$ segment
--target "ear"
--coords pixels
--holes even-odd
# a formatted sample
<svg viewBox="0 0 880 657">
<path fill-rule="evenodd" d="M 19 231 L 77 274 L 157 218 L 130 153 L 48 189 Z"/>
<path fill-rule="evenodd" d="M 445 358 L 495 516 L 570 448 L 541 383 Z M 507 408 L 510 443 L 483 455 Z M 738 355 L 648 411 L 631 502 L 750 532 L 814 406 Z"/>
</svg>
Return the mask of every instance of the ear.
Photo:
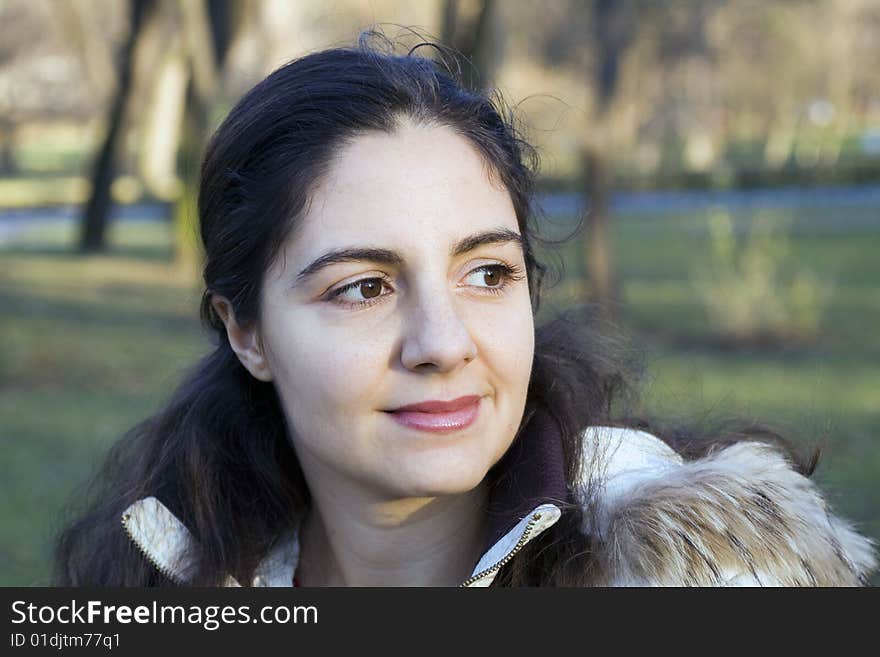
<svg viewBox="0 0 880 657">
<path fill-rule="evenodd" d="M 272 380 L 272 375 L 255 323 L 245 327 L 240 326 L 237 321 L 231 304 L 226 298 L 213 293 L 211 301 L 212 306 L 225 325 L 229 342 L 233 350 L 242 364 L 256 379 L 267 382 Z"/>
</svg>

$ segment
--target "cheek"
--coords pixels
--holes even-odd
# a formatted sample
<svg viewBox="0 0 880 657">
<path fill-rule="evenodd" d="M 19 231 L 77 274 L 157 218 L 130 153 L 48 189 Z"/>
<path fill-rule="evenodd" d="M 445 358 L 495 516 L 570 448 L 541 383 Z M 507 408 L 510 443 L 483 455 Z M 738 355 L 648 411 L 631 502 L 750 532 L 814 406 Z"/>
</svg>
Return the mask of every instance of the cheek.
<svg viewBox="0 0 880 657">
<path fill-rule="evenodd" d="M 270 345 L 270 362 L 279 394 L 291 412 L 298 411 L 320 417 L 322 422 L 342 422 L 346 410 L 371 403 L 367 396 L 375 392 L 378 378 L 387 366 L 386 347 L 369 334 L 357 333 L 338 327 L 331 327 L 301 312 L 280 317 L 267 328 Z"/>
<path fill-rule="evenodd" d="M 531 370 L 534 350 L 534 326 L 530 303 L 527 296 L 514 307 L 507 306 L 502 312 L 484 314 L 481 320 L 487 361 L 503 380 L 501 384 L 510 389 L 526 388 Z"/>
</svg>

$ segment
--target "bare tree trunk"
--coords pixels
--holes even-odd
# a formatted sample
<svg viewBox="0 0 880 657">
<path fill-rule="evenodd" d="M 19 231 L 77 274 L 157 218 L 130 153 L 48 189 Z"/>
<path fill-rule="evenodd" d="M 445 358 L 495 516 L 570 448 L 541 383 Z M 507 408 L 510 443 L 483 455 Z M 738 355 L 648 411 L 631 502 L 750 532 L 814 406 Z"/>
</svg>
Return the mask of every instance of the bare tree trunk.
<svg viewBox="0 0 880 657">
<path fill-rule="evenodd" d="M 619 72 L 621 61 L 635 34 L 635 5 L 617 0 L 594 0 L 592 17 L 592 34 L 595 51 L 595 69 L 592 80 L 596 100 L 594 121 L 587 127 L 581 149 L 581 161 L 584 180 L 584 188 L 590 199 L 590 208 L 587 218 L 587 233 L 583 251 L 586 271 L 590 280 L 590 296 L 599 306 L 599 311 L 608 317 L 613 316 L 616 297 L 616 282 L 614 277 L 611 250 L 611 225 L 609 205 L 613 168 L 612 104 L 619 87 Z"/>
<path fill-rule="evenodd" d="M 481 0 L 472 20 L 465 22 L 461 20 L 459 0 L 444 0 L 441 6 L 441 38 L 443 43 L 453 48 L 461 54 L 465 60 L 462 64 L 462 76 L 464 85 L 468 88 L 477 91 L 489 87 L 495 72 L 498 48 L 497 21 L 497 4 L 495 0 Z"/>
<path fill-rule="evenodd" d="M 585 269 L 589 277 L 591 298 L 599 305 L 600 312 L 607 317 L 613 316 L 614 285 L 610 253 L 609 206 L 610 183 L 608 165 L 604 154 L 596 150 L 586 150 L 583 154 L 584 185 L 590 200 L 586 224 Z"/>
<path fill-rule="evenodd" d="M 226 55 L 232 40 L 234 30 L 241 16 L 232 11 L 230 0 L 182 0 L 183 20 L 191 73 L 188 89 L 181 154 L 183 191 L 174 209 L 175 261 L 186 273 L 195 273 L 201 263 L 198 235 L 198 221 L 196 200 L 202 151 L 209 132 L 211 106 L 216 96 Z"/>
<path fill-rule="evenodd" d="M 449 46 L 453 45 L 455 37 L 458 18 L 458 0 L 443 0 L 441 8 L 441 26 L 440 39 L 443 44 Z"/>
<path fill-rule="evenodd" d="M 165 45 L 165 53 L 155 63 L 155 76 L 150 89 L 150 100 L 145 109 L 139 149 L 139 168 L 145 186 L 155 197 L 171 201 L 180 193 L 177 166 L 177 153 L 182 137 L 183 118 L 186 109 L 187 91 L 190 75 L 178 34 L 174 34 Z"/>
<path fill-rule="evenodd" d="M 0 175 L 10 175 L 16 173 L 17 169 L 17 164 L 15 159 L 14 146 L 15 127 L 14 123 L 0 115 Z"/>
<path fill-rule="evenodd" d="M 111 204 L 110 190 L 115 169 L 115 163 L 118 144 L 124 121 L 125 110 L 133 85 L 134 54 L 138 40 L 141 34 L 145 16 L 153 0 L 131 0 L 130 9 L 130 32 L 120 54 L 119 81 L 108 121 L 107 133 L 104 142 L 96 160 L 92 176 L 92 190 L 83 214 L 80 242 L 80 250 L 85 252 L 104 250 L 106 243 L 105 236 Z"/>
<path fill-rule="evenodd" d="M 467 53 L 473 66 L 466 70 L 466 80 L 469 87 L 476 90 L 481 90 L 489 87 L 494 76 L 496 61 L 495 55 L 497 46 L 495 28 L 497 10 L 495 0 L 483 0 L 481 8 L 470 36 Z"/>
</svg>

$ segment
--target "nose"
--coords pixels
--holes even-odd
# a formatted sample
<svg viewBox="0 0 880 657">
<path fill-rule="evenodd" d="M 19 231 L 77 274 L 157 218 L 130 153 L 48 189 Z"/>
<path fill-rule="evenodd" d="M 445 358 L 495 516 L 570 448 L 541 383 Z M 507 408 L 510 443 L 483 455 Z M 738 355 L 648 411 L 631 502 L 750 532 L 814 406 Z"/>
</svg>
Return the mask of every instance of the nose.
<svg viewBox="0 0 880 657">
<path fill-rule="evenodd" d="M 474 359 L 477 354 L 477 347 L 465 320 L 455 307 L 454 302 L 449 293 L 439 292 L 435 289 L 413 300 L 413 306 L 404 320 L 406 328 L 402 347 L 401 360 L 404 367 L 413 371 L 426 370 L 445 372 L 450 371 Z"/>
</svg>

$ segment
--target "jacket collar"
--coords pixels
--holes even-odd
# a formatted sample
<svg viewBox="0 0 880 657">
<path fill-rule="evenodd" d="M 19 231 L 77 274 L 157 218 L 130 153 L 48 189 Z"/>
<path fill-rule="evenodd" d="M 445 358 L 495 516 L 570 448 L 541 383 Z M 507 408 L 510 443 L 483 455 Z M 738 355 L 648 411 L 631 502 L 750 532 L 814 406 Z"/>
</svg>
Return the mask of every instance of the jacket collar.
<svg viewBox="0 0 880 657">
<path fill-rule="evenodd" d="M 494 469 L 497 474 L 494 485 L 490 492 L 489 509 L 490 526 L 487 538 L 486 551 L 538 506 L 550 504 L 560 506 L 566 503 L 568 495 L 565 473 L 565 464 L 561 432 L 555 419 L 548 414 L 541 412 L 534 414 Z"/>
<path fill-rule="evenodd" d="M 463 583 L 467 586 L 490 586 L 500 568 L 526 544 L 558 521 L 561 515 L 561 508 L 568 501 L 562 436 L 558 424 L 548 413 L 536 412 L 527 423 L 505 455 L 494 468 L 495 482 L 490 492 L 488 511 L 489 523 L 484 554 L 476 565 L 471 576 Z"/>
<path fill-rule="evenodd" d="M 568 499 L 563 448 L 560 428 L 551 416 L 539 412 L 532 416 L 505 455 L 494 468 L 495 482 L 489 494 L 489 522 L 484 552 L 464 586 L 489 586 L 501 568 L 526 544 L 555 523 L 561 515 L 561 508 Z M 194 540 L 187 528 L 155 496 L 136 501 L 124 512 L 122 519 L 125 530 L 149 560 L 166 576 L 184 583 L 194 565 L 186 555 Z M 252 585 L 257 586 L 290 586 L 298 563 L 299 544 L 296 532 L 290 532 L 258 567 Z M 230 586 L 239 586 L 230 576 L 225 583 Z"/>
</svg>

